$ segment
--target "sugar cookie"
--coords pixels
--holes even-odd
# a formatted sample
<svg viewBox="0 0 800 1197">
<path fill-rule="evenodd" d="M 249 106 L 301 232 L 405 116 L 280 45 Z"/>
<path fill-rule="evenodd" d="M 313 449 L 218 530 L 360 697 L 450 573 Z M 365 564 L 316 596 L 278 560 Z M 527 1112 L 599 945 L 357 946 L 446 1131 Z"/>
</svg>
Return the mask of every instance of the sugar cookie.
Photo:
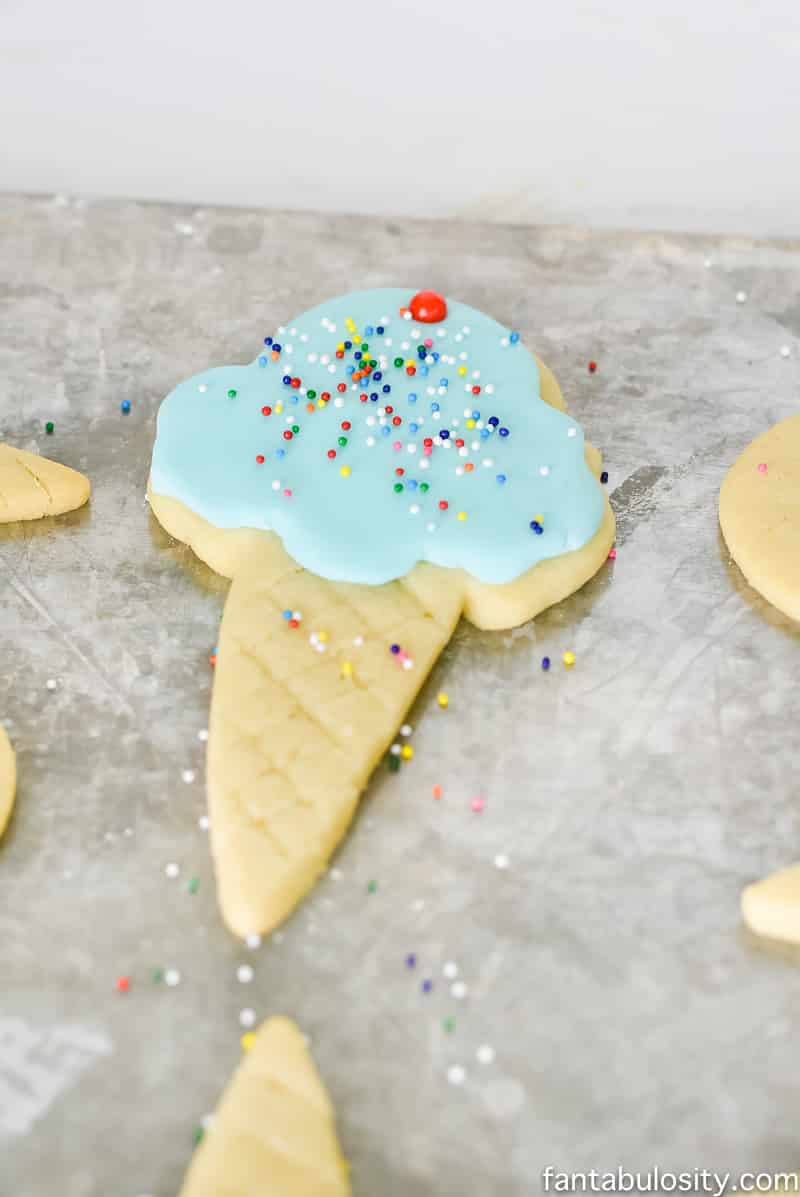
<svg viewBox="0 0 800 1197">
<path fill-rule="evenodd" d="M 222 1097 L 211 1124 L 194 1155 L 179 1197 L 299 1197 L 349 1197 L 348 1167 L 341 1154 L 336 1134 L 333 1107 L 298 1028 L 288 1018 L 274 1017 L 262 1025 Z"/>
<path fill-rule="evenodd" d="M 34 519 L 61 514 L 82 506 L 89 499 L 90 487 L 89 480 L 77 471 L 40 456 L 0 443 L 0 523 Z"/>
<path fill-rule="evenodd" d="M 16 765 L 14 752 L 4 727 L 0 723 L 0 837 L 1 837 L 9 820 L 15 797 L 16 781 Z"/>
<path fill-rule="evenodd" d="M 150 482 L 151 508 L 164 527 L 219 572 L 232 578 L 219 639 L 208 748 L 208 784 L 212 839 L 221 908 L 230 928 L 239 935 L 267 931 L 287 916 L 320 874 L 349 824 L 361 792 L 462 614 L 480 628 L 512 628 L 581 587 L 605 562 L 614 536 L 614 518 L 597 478 L 601 459 L 566 412 L 555 378 L 520 342 L 520 337 L 471 307 L 435 296 L 421 308 L 407 290 L 389 289 L 340 297 L 299 317 L 266 341 L 264 353 L 250 366 L 213 368 L 179 385 L 160 407 Z"/>
<path fill-rule="evenodd" d="M 745 922 L 756 934 L 800 945 L 800 864 L 796 864 L 746 887 L 742 892 L 741 901 L 742 914 Z"/>
<path fill-rule="evenodd" d="M 800 620 L 800 413 L 785 420 L 758 436 L 743 452 L 730 469 L 721 488 L 719 509 L 720 523 L 730 553 L 751 585 L 780 610 L 795 620 Z"/>
</svg>

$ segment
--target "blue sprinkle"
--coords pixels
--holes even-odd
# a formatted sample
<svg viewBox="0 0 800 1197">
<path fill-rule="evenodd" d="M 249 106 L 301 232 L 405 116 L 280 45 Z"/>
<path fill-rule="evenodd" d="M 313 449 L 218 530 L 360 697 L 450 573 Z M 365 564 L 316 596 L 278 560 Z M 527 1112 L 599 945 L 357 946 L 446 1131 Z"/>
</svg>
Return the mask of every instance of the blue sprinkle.
<svg viewBox="0 0 800 1197">
<path fill-rule="evenodd" d="M 496 477 L 496 481 L 501 485 L 505 483 L 508 477 L 504 474 L 498 474 Z"/>
<path fill-rule="evenodd" d="M 280 353 L 282 348 L 280 344 L 277 343 L 273 343 L 272 348 L 274 352 Z"/>
<path fill-rule="evenodd" d="M 268 359 L 264 355 L 258 357 L 258 364 L 261 368 L 266 367 L 268 363 Z"/>
<path fill-rule="evenodd" d="M 430 406 L 431 412 L 438 412 L 440 409 L 440 405 L 436 402 L 432 402 Z"/>
<path fill-rule="evenodd" d="M 268 336 L 264 338 L 264 344 L 267 346 L 271 346 L 273 342 L 273 339 L 269 336 Z"/>
<path fill-rule="evenodd" d="M 601 483 L 606 484 L 608 481 L 609 476 L 607 471 L 602 471 L 600 477 Z"/>
<path fill-rule="evenodd" d="M 390 647 L 390 651 L 395 655 L 400 652 L 400 644 L 392 644 Z"/>
<path fill-rule="evenodd" d="M 417 959 L 415 954 L 408 954 L 405 961 L 407 968 L 413 969 L 416 965 Z"/>
<path fill-rule="evenodd" d="M 427 365 L 423 365 L 419 367 L 419 372 L 421 376 L 426 377 L 429 373 L 429 369 Z"/>
<path fill-rule="evenodd" d="M 535 534 L 540 535 L 543 533 L 543 528 L 541 524 L 536 520 L 532 520 L 530 523 L 530 527 L 534 532 Z"/>
<path fill-rule="evenodd" d="M 476 421 L 480 419 L 480 412 L 476 410 L 472 410 L 472 418 Z"/>
<path fill-rule="evenodd" d="M 357 360 L 361 360 L 362 356 L 362 355 L 361 351 L 355 351 L 354 354 L 354 359 Z"/>
<path fill-rule="evenodd" d="M 436 351 L 433 351 L 432 355 L 434 360 L 434 362 L 438 362 L 440 358 L 440 354 Z"/>
<path fill-rule="evenodd" d="M 486 439 L 489 437 L 490 433 L 488 429 L 485 428 L 480 430 L 480 435 L 481 439 Z"/>
<path fill-rule="evenodd" d="M 355 367 L 352 365 L 348 365 L 346 368 L 346 372 L 348 375 L 352 375 L 355 371 Z"/>
<path fill-rule="evenodd" d="M 507 437 L 509 434 L 509 430 L 502 426 L 499 430 L 499 435 L 502 437 Z"/>
<path fill-rule="evenodd" d="M 494 428 L 498 426 L 499 422 L 499 418 L 493 416 L 488 419 L 487 423 Z"/>
<path fill-rule="evenodd" d="M 424 346 L 418 346 L 417 352 L 420 359 L 423 360 L 427 357 L 427 352 Z"/>
<path fill-rule="evenodd" d="M 446 429 L 439 430 L 439 435 L 443 440 L 447 440 L 450 436 L 450 432 Z"/>
<path fill-rule="evenodd" d="M 390 435 L 391 429 L 387 426 L 383 426 L 381 429 L 382 435 L 385 437 Z"/>
<path fill-rule="evenodd" d="M 541 665 L 542 669 L 545 671 L 549 670 L 551 662 L 550 661 L 550 657 L 546 656 L 542 658 Z"/>
<path fill-rule="evenodd" d="M 448 387 L 449 383 L 447 378 L 441 378 L 439 381 L 439 385 L 444 387 Z"/>
<path fill-rule="evenodd" d="M 421 985 L 422 992 L 428 993 L 432 990 L 433 986 L 433 982 L 427 978 Z"/>
<path fill-rule="evenodd" d="M 291 376 L 287 374 L 282 377 L 282 381 L 284 385 L 290 385 L 291 383 Z"/>
<path fill-rule="evenodd" d="M 281 613 L 284 619 L 288 620 L 292 618 L 292 612 L 290 609 L 286 609 Z"/>
<path fill-rule="evenodd" d="M 349 351 L 352 347 L 352 341 L 347 340 L 343 343 L 344 345 L 344 349 Z"/>
<path fill-rule="evenodd" d="M 378 335 L 382 335 L 385 331 L 384 326 L 380 325 L 378 325 L 375 331 L 376 331 Z"/>
<path fill-rule="evenodd" d="M 293 393 L 290 398 L 291 403 L 295 405 L 299 402 L 299 398 L 297 394 Z"/>
<path fill-rule="evenodd" d="M 417 394 L 412 392 L 408 394 L 407 398 L 409 403 L 416 403 L 417 399 Z"/>
<path fill-rule="evenodd" d="M 516 344 L 520 339 L 520 334 L 516 331 L 512 331 L 510 334 L 509 339 L 512 344 Z"/>
<path fill-rule="evenodd" d="M 281 460 L 285 455 L 285 450 L 282 448 L 278 448 L 276 451 L 276 457 L 280 458 Z"/>
<path fill-rule="evenodd" d="M 373 403 L 377 401 L 379 396 L 377 392 L 374 392 L 370 393 L 370 399 Z"/>
<path fill-rule="evenodd" d="M 364 332 L 364 335 L 368 337 L 372 335 L 374 331 L 374 327 L 370 325 L 366 325 Z"/>
<path fill-rule="evenodd" d="M 126 399 L 121 402 L 120 406 L 122 413 L 126 414 L 130 411 L 131 405 L 129 400 Z"/>
<path fill-rule="evenodd" d="M 373 374 L 373 379 L 375 382 L 380 381 L 382 377 L 382 373 L 379 371 L 375 371 Z"/>
<path fill-rule="evenodd" d="M 387 394 L 391 393 L 391 387 L 389 384 L 385 384 L 382 388 L 382 393 Z"/>
<path fill-rule="evenodd" d="M 406 483 L 407 489 L 412 490 L 412 491 L 417 489 L 418 483 L 416 480 L 410 479 Z"/>
<path fill-rule="evenodd" d="M 418 424 L 412 421 L 409 425 L 409 431 L 412 433 L 416 433 L 418 430 Z"/>
</svg>

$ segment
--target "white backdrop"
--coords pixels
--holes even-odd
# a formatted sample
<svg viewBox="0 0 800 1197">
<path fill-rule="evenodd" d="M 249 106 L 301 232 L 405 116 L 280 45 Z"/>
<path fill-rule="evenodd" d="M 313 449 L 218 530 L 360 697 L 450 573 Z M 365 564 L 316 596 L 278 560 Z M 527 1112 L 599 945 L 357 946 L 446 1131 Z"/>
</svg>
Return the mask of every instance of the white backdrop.
<svg viewBox="0 0 800 1197">
<path fill-rule="evenodd" d="M 779 235 L 800 235 L 800 0 L 611 0 L 601 5 L 582 0 L 492 0 L 487 4 L 453 0 L 308 0 L 291 3 L 189 0 L 0 0 L 0 188 L 418 215 L 452 215 Z"/>
</svg>

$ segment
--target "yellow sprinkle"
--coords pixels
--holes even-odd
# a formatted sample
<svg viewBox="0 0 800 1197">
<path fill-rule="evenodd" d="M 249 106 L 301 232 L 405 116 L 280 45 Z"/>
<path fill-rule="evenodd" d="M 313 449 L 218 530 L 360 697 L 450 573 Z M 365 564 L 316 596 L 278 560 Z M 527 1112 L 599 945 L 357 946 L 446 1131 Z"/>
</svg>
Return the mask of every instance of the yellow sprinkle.
<svg viewBox="0 0 800 1197">
<path fill-rule="evenodd" d="M 544 522 L 544 517 L 540 514 L 536 514 L 534 517 L 535 520 L 541 524 L 545 523 Z"/>
<path fill-rule="evenodd" d="M 463 366 L 458 367 L 458 374 L 463 377 L 467 374 L 467 367 L 462 365 Z"/>
<path fill-rule="evenodd" d="M 344 465 L 340 469 L 340 475 L 345 478 L 349 477 L 351 473 L 351 467 Z"/>
<path fill-rule="evenodd" d="M 316 403 L 317 408 L 323 408 L 326 406 L 326 402 L 320 398 L 320 399 L 317 400 L 317 405 Z"/>
<path fill-rule="evenodd" d="M 573 652 L 568 650 L 564 652 L 562 659 L 565 667 L 570 668 L 574 665 L 576 658 Z"/>
<path fill-rule="evenodd" d="M 414 365 L 416 364 L 413 359 L 407 359 L 406 363 L 406 367 L 416 366 Z"/>
<path fill-rule="evenodd" d="M 256 1039 L 256 1033 L 251 1031 L 242 1035 L 240 1039 L 240 1046 L 244 1052 L 248 1052 L 254 1044 Z"/>
<path fill-rule="evenodd" d="M 341 342 L 337 344 L 337 350 L 343 352 L 344 350 L 344 342 Z"/>
<path fill-rule="evenodd" d="M 467 518 L 467 513 L 463 511 L 459 511 L 457 517 L 458 520 L 464 522 Z"/>
<path fill-rule="evenodd" d="M 414 748 L 410 745 L 404 745 L 401 750 L 401 755 L 403 759 L 408 760 L 412 759 L 414 754 Z"/>
<path fill-rule="evenodd" d="M 356 327 L 355 321 L 351 317 L 347 317 L 345 321 L 347 327 L 349 331 L 354 332 Z"/>
<path fill-rule="evenodd" d="M 341 675 L 344 677 L 351 677 L 353 673 L 353 668 L 352 663 L 348 660 L 346 660 L 341 663 Z"/>
<path fill-rule="evenodd" d="M 469 429 L 473 429 L 476 425 L 476 421 L 470 418 L 466 422 L 466 427 Z"/>
<path fill-rule="evenodd" d="M 449 703 L 449 695 L 445 692 L 440 692 L 437 696 L 437 701 L 439 706 L 443 709 L 447 708 Z"/>
<path fill-rule="evenodd" d="M 283 409 L 283 405 L 281 402 L 277 402 L 275 406 L 275 410 L 278 414 L 282 413 Z"/>
<path fill-rule="evenodd" d="M 327 642 L 328 638 L 328 633 L 325 631 L 319 631 L 316 635 L 317 640 L 323 643 Z"/>
</svg>

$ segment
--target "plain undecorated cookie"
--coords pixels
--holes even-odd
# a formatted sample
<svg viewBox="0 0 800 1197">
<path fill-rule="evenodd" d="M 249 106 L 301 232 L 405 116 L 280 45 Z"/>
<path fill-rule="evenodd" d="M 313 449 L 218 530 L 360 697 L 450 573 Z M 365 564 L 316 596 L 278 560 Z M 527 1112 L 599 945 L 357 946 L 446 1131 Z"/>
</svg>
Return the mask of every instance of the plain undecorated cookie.
<svg viewBox="0 0 800 1197">
<path fill-rule="evenodd" d="M 263 1024 L 221 1098 L 212 1123 L 195 1152 L 179 1197 L 349 1197 L 348 1167 L 338 1146 L 333 1107 L 298 1027 L 286 1017 L 274 1017 Z"/>
<path fill-rule="evenodd" d="M 744 921 L 756 934 L 794 944 L 800 944 L 800 864 L 796 864 L 746 887 L 742 892 L 741 905 Z"/>
<path fill-rule="evenodd" d="M 82 506 L 89 498 L 90 484 L 87 478 L 79 472 L 43 457 L 0 443 L 0 523 L 34 519 L 62 514 Z"/>
<path fill-rule="evenodd" d="M 0 723 L 0 837 L 1 837 L 9 820 L 14 802 L 16 785 L 16 765 L 14 752 L 6 732 Z"/>
<path fill-rule="evenodd" d="M 800 621 L 800 413 L 776 425 L 756 438 L 733 464 L 724 481 L 720 495 L 719 514 L 722 531 L 731 554 L 749 583 L 777 608 L 793 619 Z"/>
</svg>

